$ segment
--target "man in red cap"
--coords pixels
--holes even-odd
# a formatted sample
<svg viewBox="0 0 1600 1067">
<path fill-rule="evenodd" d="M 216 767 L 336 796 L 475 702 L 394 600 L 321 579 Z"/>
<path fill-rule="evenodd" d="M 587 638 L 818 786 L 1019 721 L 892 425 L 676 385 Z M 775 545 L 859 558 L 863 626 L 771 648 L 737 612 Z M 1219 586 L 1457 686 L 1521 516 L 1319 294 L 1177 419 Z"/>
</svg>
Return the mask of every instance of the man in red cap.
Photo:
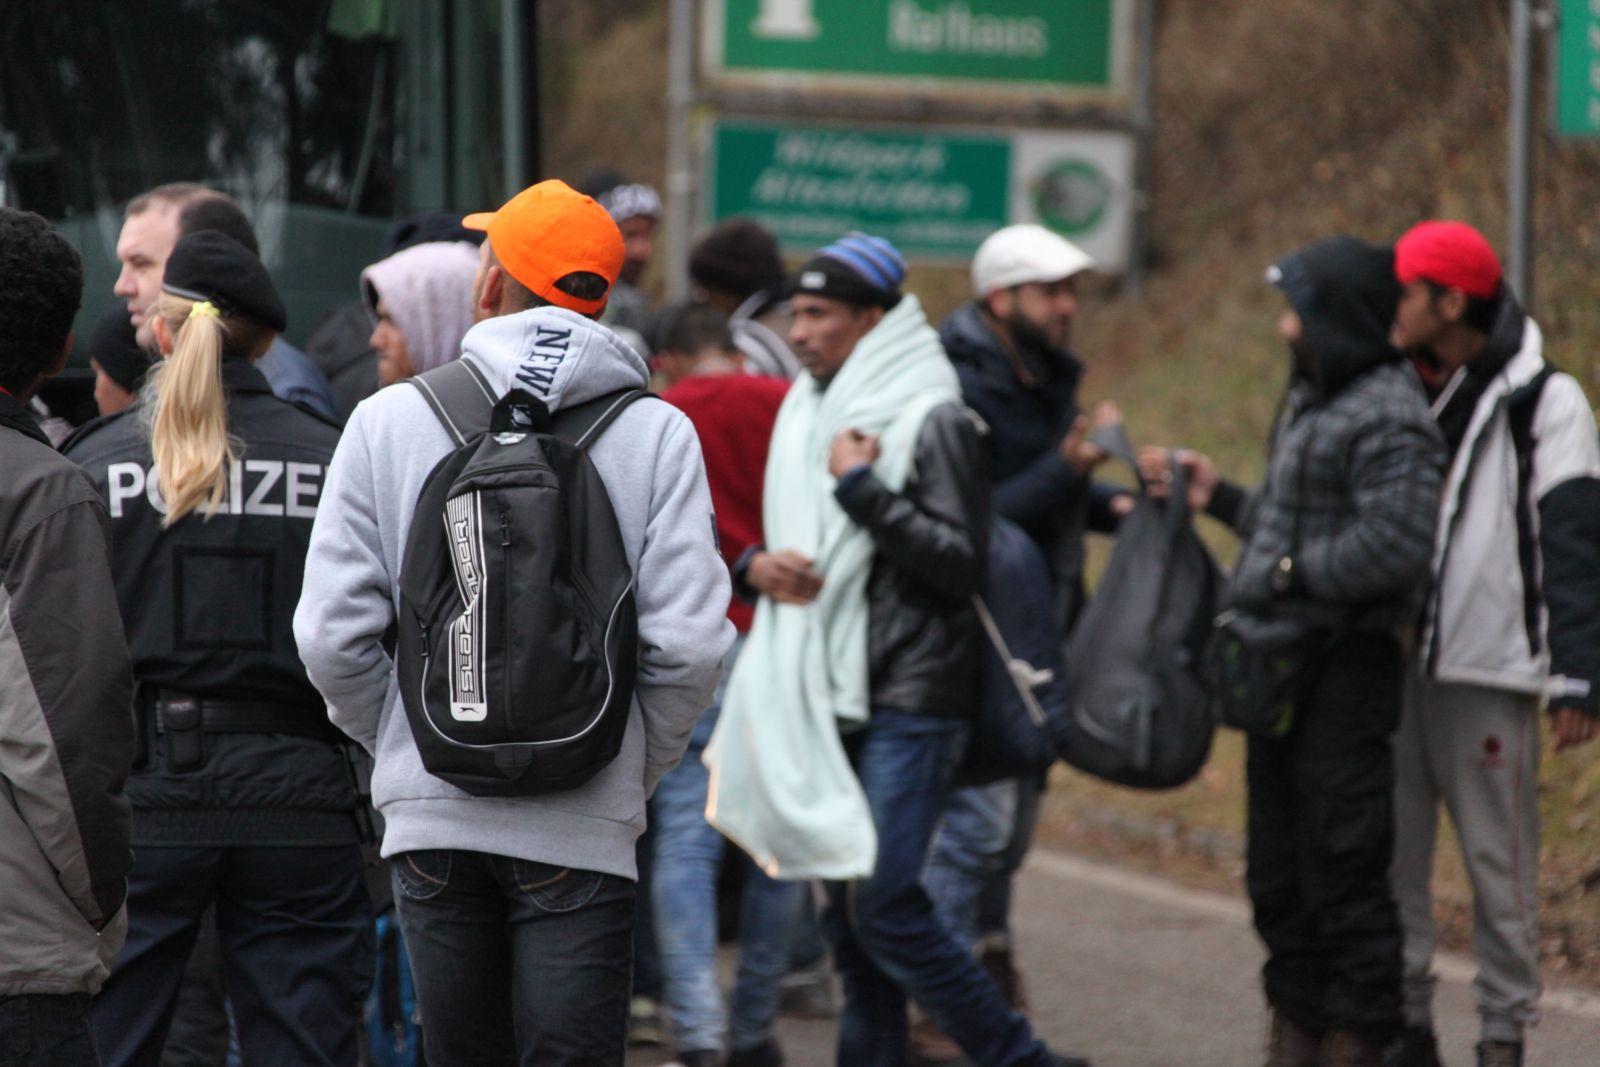
<svg viewBox="0 0 1600 1067">
<path fill-rule="evenodd" d="M 1477 1062 L 1488 1067 L 1514 1067 L 1523 1063 L 1523 1027 L 1534 1019 L 1540 986 L 1535 914 L 1539 832 L 1536 784 L 1540 749 L 1537 712 L 1547 708 L 1557 751 L 1594 738 L 1600 704 L 1600 446 L 1592 413 L 1578 382 L 1545 363 L 1540 330 L 1503 283 L 1498 259 L 1484 236 L 1463 223 L 1434 221 L 1411 228 L 1396 244 L 1395 271 L 1403 289 L 1391 340 L 1414 358 L 1453 456 L 1440 513 L 1429 599 L 1396 744 L 1396 854 L 1392 877 L 1404 931 L 1407 1064 L 1438 1067 L 1431 1017 L 1433 929 L 1430 884 L 1440 802 L 1450 813 L 1474 889 L 1474 932 L 1482 1033 Z"/>
<path fill-rule="evenodd" d="M 731 584 L 715 543 L 712 503 L 694 425 L 679 409 L 653 400 L 631 403 L 586 448 L 610 501 L 631 576 L 638 637 L 633 696 L 619 753 L 581 786 L 529 796 L 470 795 L 426 769 L 402 701 L 385 631 L 417 623 L 400 602 L 401 559 L 424 480 L 456 444 L 419 389 L 399 386 L 381 390 L 355 408 L 328 472 L 312 540 L 294 633 L 308 674 L 325 698 L 331 720 L 374 754 L 373 799 L 385 820 L 382 854 L 392 861 L 398 919 L 410 953 L 429 1064 L 623 1064 L 635 906 L 635 841 L 644 827 L 646 799 L 683 754 L 702 710 L 708 705 L 734 632 L 726 616 Z M 460 361 L 477 380 L 485 423 L 490 398 L 523 389 L 556 413 L 647 386 L 650 374 L 642 357 L 598 321 L 623 262 L 623 237 L 603 207 L 556 180 L 527 188 L 492 214 L 469 216 L 463 224 L 488 231 L 472 295 L 477 324 L 465 334 Z M 537 550 L 502 526 L 503 574 Z M 486 623 L 484 645 L 510 635 Z M 536 701 L 542 694 L 518 691 L 512 697 Z M 485 561 L 484 588 L 497 572 Z M 553 590 L 551 611 L 564 610 Z"/>
</svg>

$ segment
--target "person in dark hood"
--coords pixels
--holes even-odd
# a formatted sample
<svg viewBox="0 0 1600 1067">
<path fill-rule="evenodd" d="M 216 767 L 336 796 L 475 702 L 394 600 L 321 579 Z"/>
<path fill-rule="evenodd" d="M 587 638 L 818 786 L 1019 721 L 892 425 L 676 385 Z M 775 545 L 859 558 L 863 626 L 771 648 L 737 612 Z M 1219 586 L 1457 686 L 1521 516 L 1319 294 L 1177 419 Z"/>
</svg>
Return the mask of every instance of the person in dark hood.
<svg viewBox="0 0 1600 1067">
<path fill-rule="evenodd" d="M 1401 1031 L 1401 930 L 1387 875 L 1394 839 L 1392 736 L 1401 716 L 1404 634 L 1422 601 L 1433 545 L 1446 451 L 1416 376 L 1388 340 L 1399 296 L 1391 250 L 1344 236 L 1321 241 L 1284 258 L 1268 275 L 1289 301 L 1277 327 L 1292 352 L 1293 371 L 1269 445 L 1265 482 L 1250 492 L 1219 478 L 1209 458 L 1187 451 L 1178 457 L 1192 472 L 1189 502 L 1232 526 L 1244 542 L 1229 592 L 1234 616 L 1292 631 L 1293 642 L 1270 650 L 1284 669 L 1288 716 L 1249 736 L 1247 886 L 1268 958 L 1261 973 L 1272 1015 L 1268 1067 L 1351 1067 L 1382 1064 Z M 1172 477 L 1166 450 L 1148 449 L 1140 456 L 1143 473 L 1159 487 Z"/>
</svg>

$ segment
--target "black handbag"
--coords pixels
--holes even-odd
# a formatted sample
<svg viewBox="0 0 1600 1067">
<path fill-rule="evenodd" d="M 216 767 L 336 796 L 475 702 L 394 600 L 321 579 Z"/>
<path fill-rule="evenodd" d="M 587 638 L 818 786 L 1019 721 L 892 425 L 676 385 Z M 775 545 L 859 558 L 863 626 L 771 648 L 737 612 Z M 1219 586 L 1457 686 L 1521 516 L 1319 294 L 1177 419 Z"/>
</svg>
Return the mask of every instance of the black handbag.
<svg viewBox="0 0 1600 1067">
<path fill-rule="evenodd" d="M 1329 631 L 1289 618 L 1264 619 L 1230 610 L 1220 615 L 1206 653 L 1205 673 L 1217 721 L 1252 735 L 1267 738 L 1281 738 L 1291 730 L 1302 685 L 1332 641 Z"/>
<path fill-rule="evenodd" d="M 1285 615 L 1265 617 L 1230 609 L 1219 616 L 1206 650 L 1203 672 L 1212 699 L 1214 716 L 1219 722 L 1254 736 L 1271 739 L 1286 736 L 1293 727 L 1295 707 L 1307 682 L 1336 638 L 1338 630 Z M 1280 560 L 1273 576 L 1274 589 L 1287 594 L 1298 558 L 1301 533 L 1301 510 L 1294 510 L 1288 554 Z M 1304 455 L 1297 476 L 1304 483 Z"/>
</svg>

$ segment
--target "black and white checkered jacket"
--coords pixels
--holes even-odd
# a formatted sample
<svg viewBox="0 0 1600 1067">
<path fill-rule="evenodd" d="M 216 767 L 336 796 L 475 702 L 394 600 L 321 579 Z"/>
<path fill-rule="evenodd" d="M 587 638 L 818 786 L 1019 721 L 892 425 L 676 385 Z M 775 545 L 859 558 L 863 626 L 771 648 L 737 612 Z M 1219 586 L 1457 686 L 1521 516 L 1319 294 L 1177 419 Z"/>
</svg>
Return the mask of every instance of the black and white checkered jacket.
<svg viewBox="0 0 1600 1067">
<path fill-rule="evenodd" d="M 1211 510 L 1235 526 L 1244 543 L 1231 583 L 1232 607 L 1257 615 L 1297 614 L 1310 623 L 1361 628 L 1386 628 L 1415 621 L 1428 576 L 1446 458 L 1444 445 L 1414 371 L 1403 362 L 1389 361 L 1371 368 L 1326 400 L 1308 381 L 1293 385 L 1275 432 L 1264 485 L 1248 493 L 1223 488 Z M 1273 576 L 1286 556 L 1292 560 L 1286 589 L 1276 589 Z"/>
</svg>

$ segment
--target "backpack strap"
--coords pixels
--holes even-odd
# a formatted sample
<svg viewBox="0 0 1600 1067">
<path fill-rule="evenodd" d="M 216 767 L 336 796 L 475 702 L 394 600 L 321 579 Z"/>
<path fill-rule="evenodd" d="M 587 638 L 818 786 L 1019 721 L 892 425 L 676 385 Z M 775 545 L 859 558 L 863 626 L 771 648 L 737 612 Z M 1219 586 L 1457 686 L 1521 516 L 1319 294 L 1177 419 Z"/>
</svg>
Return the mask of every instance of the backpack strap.
<svg viewBox="0 0 1600 1067">
<path fill-rule="evenodd" d="M 494 406 L 498 399 L 484 374 L 470 359 L 460 358 L 405 381 L 418 390 L 457 447 L 464 445 L 468 440 L 487 431 Z"/>
<path fill-rule="evenodd" d="M 635 401 L 652 396 L 647 391 L 635 388 L 609 393 L 575 406 L 558 410 L 553 417 L 555 436 L 583 451 L 598 440 L 621 413 Z"/>
<path fill-rule="evenodd" d="M 1531 497 L 1535 473 L 1533 464 L 1536 442 L 1533 426 L 1544 387 L 1556 370 L 1547 364 L 1534 378 L 1511 394 L 1507 400 L 1507 419 L 1516 461 L 1516 513 L 1519 563 L 1523 579 L 1523 619 L 1530 649 L 1536 657 L 1542 650 L 1543 640 L 1540 623 L 1543 600 L 1538 577 L 1537 527 L 1535 521 L 1537 502 Z"/>
</svg>

